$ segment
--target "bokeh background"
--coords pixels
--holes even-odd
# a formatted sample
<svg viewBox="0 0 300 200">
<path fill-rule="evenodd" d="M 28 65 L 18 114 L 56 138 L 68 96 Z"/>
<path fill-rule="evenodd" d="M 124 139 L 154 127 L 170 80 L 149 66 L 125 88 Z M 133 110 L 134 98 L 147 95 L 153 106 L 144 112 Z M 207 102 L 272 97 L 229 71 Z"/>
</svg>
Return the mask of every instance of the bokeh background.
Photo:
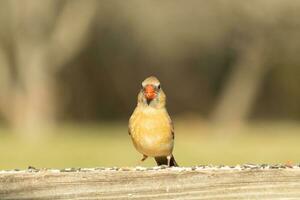
<svg viewBox="0 0 300 200">
<path fill-rule="evenodd" d="M 168 109 L 174 121 L 176 137 L 174 155 L 180 165 L 216 164 L 233 165 L 244 163 L 297 163 L 300 156 L 299 144 L 300 138 L 300 0 L 259 0 L 249 1 L 231 0 L 149 1 L 131 0 L 127 1 L 63 0 L 2 0 L 0 4 L 0 169 L 25 168 L 30 165 L 40 168 L 49 168 L 78 167 L 156 165 L 152 159 L 139 163 L 141 156 L 135 151 L 127 132 L 127 122 L 136 104 L 136 96 L 141 86 L 141 81 L 152 74 L 159 78 L 168 98 Z"/>
</svg>

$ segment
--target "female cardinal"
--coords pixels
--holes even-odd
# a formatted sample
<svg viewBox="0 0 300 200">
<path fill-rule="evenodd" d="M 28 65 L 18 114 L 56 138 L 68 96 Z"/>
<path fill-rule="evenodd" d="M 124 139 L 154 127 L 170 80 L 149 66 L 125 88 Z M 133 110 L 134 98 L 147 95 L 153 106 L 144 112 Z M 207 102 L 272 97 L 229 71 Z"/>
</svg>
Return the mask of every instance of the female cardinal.
<svg viewBox="0 0 300 200">
<path fill-rule="evenodd" d="M 166 96 L 161 87 L 159 80 L 155 76 L 151 76 L 142 81 L 142 88 L 138 94 L 138 98 L 137 105 L 134 111 L 129 120 L 129 134 L 132 140 L 135 147 L 143 156 L 142 161 L 143 161 L 149 156 L 154 157 L 158 165 L 178 166 L 176 162 L 172 153 L 174 142 L 174 131 L 172 122 L 168 113 L 166 109 Z"/>
</svg>

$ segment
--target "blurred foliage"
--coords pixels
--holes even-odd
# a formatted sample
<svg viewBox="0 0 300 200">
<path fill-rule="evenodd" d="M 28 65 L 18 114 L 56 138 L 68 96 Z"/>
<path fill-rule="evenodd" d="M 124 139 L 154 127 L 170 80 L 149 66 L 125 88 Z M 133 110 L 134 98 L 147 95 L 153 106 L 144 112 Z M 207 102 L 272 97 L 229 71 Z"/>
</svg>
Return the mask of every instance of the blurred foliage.
<svg viewBox="0 0 300 200">
<path fill-rule="evenodd" d="M 61 118 L 86 120 L 128 118 L 135 105 L 136 95 L 140 87 L 140 82 L 146 77 L 153 74 L 159 77 L 168 96 L 168 108 L 173 114 L 198 113 L 204 116 L 209 116 L 232 70 L 234 64 L 240 55 L 241 47 L 249 45 L 259 38 L 264 40 L 263 64 L 268 70 L 264 76 L 261 87 L 250 114 L 252 118 L 293 119 L 300 119 L 300 86 L 300 61 L 297 53 L 300 49 L 300 44 L 297 38 L 300 32 L 300 27 L 298 21 L 300 6 L 299 1 L 256 1 L 252 2 L 228 1 L 189 1 L 189 3 L 178 1 L 150 2 L 128 1 L 130 2 L 114 1 L 114 3 L 102 5 L 106 10 L 100 14 L 98 25 L 95 29 L 86 50 L 59 73 L 59 83 L 61 91 L 60 99 L 64 104 Z"/>
<path fill-rule="evenodd" d="M 216 105 L 230 73 L 235 70 L 234 66 L 241 56 L 242 49 L 252 44 L 259 38 L 263 41 L 262 63 L 267 70 L 254 100 L 250 114 L 250 118 L 287 119 L 300 119 L 300 78 L 300 60 L 298 54 L 300 47 L 300 42 L 299 38 L 300 30 L 299 18 L 300 4 L 298 0 L 257 0 L 249 2 L 235 0 L 227 1 L 222 0 L 204 1 L 155 1 L 143 2 L 136 0 L 129 1 L 96 1 L 95 6 L 80 6 L 88 3 L 84 1 L 74 1 L 79 5 L 71 6 L 67 13 L 74 9 L 74 14 L 69 15 L 76 17 L 78 13 L 84 13 L 93 7 L 97 7 L 97 14 L 91 17 L 91 27 L 87 26 L 90 33 L 83 36 L 85 43 L 79 47 L 77 52 L 57 70 L 45 70 L 45 73 L 55 80 L 55 99 L 58 120 L 93 121 L 98 120 L 127 119 L 135 105 L 136 95 L 140 87 L 140 82 L 149 75 L 156 75 L 160 79 L 169 99 L 168 108 L 172 114 L 196 113 L 208 118 Z M 45 17 L 42 11 L 30 16 L 34 9 L 28 3 L 19 14 L 21 18 L 13 19 L 15 1 L 1 1 L 0 12 L 0 45 L 7 53 L 11 66 L 9 70 L 11 74 L 13 85 L 19 85 L 27 92 L 27 85 L 22 86 L 24 80 L 18 80 L 24 70 L 18 70 L 18 60 L 16 36 L 29 33 L 40 37 L 33 37 L 25 41 L 35 44 L 34 38 L 39 38 L 39 42 L 48 35 L 53 32 L 64 10 L 72 1 L 49 1 L 45 10 L 42 4 L 37 6 L 52 14 Z M 70 46 L 55 49 L 55 56 L 64 55 Z M 61 41 L 72 39 L 75 33 L 66 32 Z M 73 23 L 63 25 L 71 29 Z M 82 7 L 87 10 L 75 10 Z M 36 19 L 38 15 L 45 18 Z M 90 16 L 82 15 L 81 19 Z M 50 57 L 47 61 L 56 60 Z M 45 87 L 43 91 L 51 91 Z M 23 13 L 28 18 L 22 18 Z M 32 72 L 28 77 L 34 77 Z M 14 102 L 10 97 L 8 102 Z M 24 69 L 29 66 L 20 66 Z"/>
</svg>

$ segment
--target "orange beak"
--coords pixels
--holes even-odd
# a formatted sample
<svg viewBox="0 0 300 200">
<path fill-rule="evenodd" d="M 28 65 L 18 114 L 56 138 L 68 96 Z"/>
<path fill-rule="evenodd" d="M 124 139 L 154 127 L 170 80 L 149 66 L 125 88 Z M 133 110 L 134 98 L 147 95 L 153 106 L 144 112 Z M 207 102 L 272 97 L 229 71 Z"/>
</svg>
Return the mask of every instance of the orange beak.
<svg viewBox="0 0 300 200">
<path fill-rule="evenodd" d="M 144 93 L 147 100 L 152 100 L 156 97 L 156 93 L 153 86 L 151 85 L 147 85 L 144 89 Z"/>
</svg>

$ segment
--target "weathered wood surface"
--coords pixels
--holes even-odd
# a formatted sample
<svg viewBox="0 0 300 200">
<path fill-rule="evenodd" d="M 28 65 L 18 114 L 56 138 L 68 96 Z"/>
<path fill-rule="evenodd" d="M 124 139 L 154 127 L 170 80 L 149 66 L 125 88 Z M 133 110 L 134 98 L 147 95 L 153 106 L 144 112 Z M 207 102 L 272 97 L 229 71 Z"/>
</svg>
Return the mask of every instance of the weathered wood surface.
<svg viewBox="0 0 300 200">
<path fill-rule="evenodd" d="M 0 200 L 15 199 L 104 199 L 207 199 L 300 199 L 300 168 L 297 166 L 267 166 L 245 165 L 234 167 L 208 167 L 202 166 L 198 167 L 178 168 L 160 168 L 156 167 L 152 168 L 111 168 L 77 169 L 53 170 L 49 169 L 39 170 L 32 169 L 21 171 L 0 171 Z"/>
</svg>

